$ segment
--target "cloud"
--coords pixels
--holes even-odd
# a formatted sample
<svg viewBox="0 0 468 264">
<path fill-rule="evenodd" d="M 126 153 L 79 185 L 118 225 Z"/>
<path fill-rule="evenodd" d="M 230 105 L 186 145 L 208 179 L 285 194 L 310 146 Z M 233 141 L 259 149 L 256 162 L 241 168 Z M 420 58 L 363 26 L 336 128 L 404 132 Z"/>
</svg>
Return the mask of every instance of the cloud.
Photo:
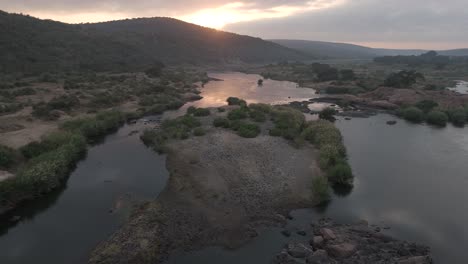
<svg viewBox="0 0 468 264">
<path fill-rule="evenodd" d="M 466 6 L 466 0 L 414 0 L 410 1 L 402 0 L 383 1 L 377 0 L 353 0 L 327 9 L 312 11 L 285 18 L 273 19 L 267 19 L 250 23 L 237 23 L 229 25 L 225 29 L 235 32 L 260 36 L 266 38 L 287 38 L 334 41 L 361 43 L 385 44 L 393 43 L 405 46 L 419 45 L 453 47 L 468 47 L 468 10 Z"/>
</svg>

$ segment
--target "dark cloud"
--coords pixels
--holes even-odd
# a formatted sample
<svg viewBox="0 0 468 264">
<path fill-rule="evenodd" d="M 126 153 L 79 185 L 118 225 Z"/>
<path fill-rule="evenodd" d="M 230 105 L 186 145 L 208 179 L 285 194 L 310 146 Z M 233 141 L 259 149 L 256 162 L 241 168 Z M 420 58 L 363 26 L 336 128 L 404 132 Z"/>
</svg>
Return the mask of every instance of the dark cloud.
<svg viewBox="0 0 468 264">
<path fill-rule="evenodd" d="M 396 43 L 436 43 L 453 43 L 453 46 L 468 47 L 468 5 L 466 0 L 448 0 L 444 1 L 434 0 L 394 0 L 390 1 L 370 0 L 350 0 L 345 3 L 331 8 L 303 13 L 292 17 L 240 23 L 229 25 L 224 29 L 241 33 L 255 35 L 267 38 L 291 38 L 349 42 Z"/>
</svg>

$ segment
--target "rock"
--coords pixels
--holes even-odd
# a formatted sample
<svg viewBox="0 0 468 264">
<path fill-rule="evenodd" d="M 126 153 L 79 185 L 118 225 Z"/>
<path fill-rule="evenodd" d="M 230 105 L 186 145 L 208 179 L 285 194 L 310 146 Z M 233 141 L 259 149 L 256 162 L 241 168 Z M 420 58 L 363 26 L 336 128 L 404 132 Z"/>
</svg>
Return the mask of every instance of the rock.
<svg viewBox="0 0 468 264">
<path fill-rule="evenodd" d="M 322 228 L 320 231 L 320 232 L 325 240 L 331 240 L 336 239 L 336 236 L 332 230 L 327 228 Z"/>
<path fill-rule="evenodd" d="M 297 231 L 297 234 L 301 236 L 306 236 L 307 235 L 306 231 L 300 230 L 301 231 Z"/>
<path fill-rule="evenodd" d="M 387 121 L 388 126 L 389 125 L 393 125 L 397 124 L 397 121 L 393 120 L 391 121 Z"/>
<path fill-rule="evenodd" d="M 291 254 L 290 256 L 286 250 L 284 250 L 279 254 L 278 254 L 273 262 L 273 263 L 282 264 L 293 264 L 300 263 L 296 260 L 291 256 Z"/>
<path fill-rule="evenodd" d="M 282 234 L 286 237 L 290 237 L 291 236 L 291 232 L 288 230 L 284 230 L 280 232 L 282 233 L 280 234 Z"/>
<path fill-rule="evenodd" d="M 325 242 L 323 237 L 321 236 L 314 236 L 312 240 L 312 246 L 315 248 L 323 248 L 324 244 L 324 242 Z"/>
<path fill-rule="evenodd" d="M 293 220 L 294 218 L 289 212 L 286 217 L 288 220 Z"/>
<path fill-rule="evenodd" d="M 376 227 L 375 230 L 377 232 L 381 232 L 381 228 L 380 227 Z"/>
<path fill-rule="evenodd" d="M 351 256 L 356 252 L 357 246 L 353 244 L 349 243 L 342 243 L 344 244 L 332 245 L 328 246 L 327 248 L 328 254 L 329 252 L 331 256 L 338 258 L 347 258 Z"/>
<path fill-rule="evenodd" d="M 349 120 L 348 121 L 353 119 L 349 117 L 345 117 L 345 120 Z"/>
<path fill-rule="evenodd" d="M 328 255 L 328 253 L 324 250 L 318 250 L 313 253 L 308 255 L 306 259 L 306 263 L 311 264 L 327 264 L 332 263 L 329 258 Z"/>
<path fill-rule="evenodd" d="M 398 261 L 398 264 L 430 264 L 432 263 L 432 259 L 430 257 L 426 256 L 418 256 L 414 257 L 410 257 L 410 258 Z"/>
<path fill-rule="evenodd" d="M 308 247 L 303 244 L 299 243 L 291 243 L 287 245 L 287 250 L 288 254 L 296 258 L 304 258 L 313 252 L 311 248 Z"/>
</svg>

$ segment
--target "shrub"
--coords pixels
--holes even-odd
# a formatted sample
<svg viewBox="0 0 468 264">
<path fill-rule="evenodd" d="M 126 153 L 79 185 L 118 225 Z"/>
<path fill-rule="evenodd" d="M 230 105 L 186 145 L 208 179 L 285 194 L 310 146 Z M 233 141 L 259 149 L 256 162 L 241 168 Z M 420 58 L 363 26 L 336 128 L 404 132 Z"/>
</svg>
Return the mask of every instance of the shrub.
<svg viewBox="0 0 468 264">
<path fill-rule="evenodd" d="M 314 196 L 318 203 L 321 203 L 329 200 L 330 199 L 329 186 L 327 178 L 320 176 L 318 176 L 313 178 L 312 183 L 312 187 Z"/>
<path fill-rule="evenodd" d="M 206 135 L 206 133 L 205 129 L 201 127 L 198 127 L 194 129 L 193 134 L 196 136 L 202 136 Z"/>
<path fill-rule="evenodd" d="M 32 142 L 20 148 L 20 151 L 26 159 L 30 159 L 38 156 L 42 154 L 56 149 L 70 141 L 75 135 L 74 133 L 63 131 L 59 131 L 61 132 L 56 132 L 49 135 L 45 137 L 39 142 Z"/>
<path fill-rule="evenodd" d="M 15 154 L 14 150 L 6 146 L 0 145 L 0 168 L 8 168 L 12 166 L 15 160 Z"/>
<path fill-rule="evenodd" d="M 464 109 L 459 109 L 451 112 L 449 116 L 450 120 L 454 125 L 459 126 L 464 126 L 468 118 L 467 113 Z"/>
<path fill-rule="evenodd" d="M 226 111 L 227 110 L 221 107 L 220 107 L 216 110 L 219 110 L 217 111 L 221 113 Z"/>
<path fill-rule="evenodd" d="M 438 103 L 434 101 L 430 100 L 421 100 L 423 101 L 419 101 L 415 106 L 420 109 L 424 112 L 427 113 L 431 111 L 435 108 L 438 107 Z"/>
<path fill-rule="evenodd" d="M 194 112 L 193 111 L 194 116 L 200 117 L 205 116 L 209 116 L 211 113 L 209 109 L 205 108 L 196 108 Z"/>
<path fill-rule="evenodd" d="M 327 120 L 333 122 L 336 120 L 334 116 L 337 112 L 334 108 L 328 107 L 324 109 L 319 113 L 319 118 L 322 119 Z"/>
<path fill-rule="evenodd" d="M 40 196 L 60 186 L 62 181 L 66 178 L 69 172 L 76 164 L 86 151 L 86 140 L 81 134 L 75 134 L 69 138 L 69 141 L 63 144 L 55 150 L 44 153 L 30 160 L 20 169 L 15 177 L 8 179 L 0 183 L 0 204 L 9 208 L 13 207 L 20 202 Z"/>
<path fill-rule="evenodd" d="M 68 121 L 62 124 L 62 128 L 68 131 L 81 133 L 84 136 L 91 142 L 94 142 L 99 140 L 110 132 L 116 129 L 123 124 L 125 120 L 125 116 L 122 112 L 118 111 L 105 111 L 99 113 L 94 117 L 84 118 Z"/>
<path fill-rule="evenodd" d="M 249 107 L 251 110 L 265 113 L 266 114 L 270 113 L 272 110 L 272 106 L 271 106 L 268 104 L 258 103 L 254 103 L 256 104 L 250 104 Z"/>
<path fill-rule="evenodd" d="M 193 106 L 189 106 L 191 107 L 188 107 L 186 113 L 189 114 L 193 114 L 196 110 L 197 108 Z"/>
<path fill-rule="evenodd" d="M 291 140 L 300 135 L 302 129 L 305 122 L 305 117 L 300 111 L 287 107 L 278 106 L 273 108 L 272 113 L 272 120 L 275 125 L 275 129 L 272 134 L 280 134 L 285 138 Z M 270 135 L 272 132 L 270 130 Z"/>
<path fill-rule="evenodd" d="M 351 180 L 353 177 L 351 168 L 348 163 L 343 161 L 344 162 L 340 162 L 334 166 L 329 169 L 327 174 L 330 181 L 335 184 L 345 185 L 349 185 Z"/>
<path fill-rule="evenodd" d="M 245 100 L 240 99 L 236 97 L 230 97 L 227 99 L 228 105 L 233 105 L 246 106 L 247 104 Z"/>
<path fill-rule="evenodd" d="M 27 88 L 23 88 L 15 90 L 12 93 L 12 95 L 16 97 L 17 96 L 33 95 L 37 93 L 36 92 L 33 88 L 29 87 L 25 87 Z"/>
<path fill-rule="evenodd" d="M 403 118 L 409 121 L 413 122 L 418 123 L 422 122 L 424 118 L 424 114 L 423 111 L 416 107 L 409 107 L 407 108 L 402 110 L 401 115 L 402 113 Z"/>
<path fill-rule="evenodd" d="M 261 131 L 259 126 L 255 124 L 247 123 L 242 123 L 238 126 L 240 127 L 237 129 L 239 137 L 240 136 L 246 138 L 253 138 L 257 137 L 260 133 Z"/>
<path fill-rule="evenodd" d="M 226 118 L 220 117 L 218 117 L 214 119 L 213 124 L 216 127 L 229 128 L 230 126 L 230 121 Z"/>
<path fill-rule="evenodd" d="M 250 114 L 250 118 L 251 118 L 256 122 L 262 123 L 266 121 L 266 114 L 264 112 L 256 110 L 251 110 L 249 114 Z"/>
<path fill-rule="evenodd" d="M 448 121 L 448 117 L 446 113 L 439 111 L 430 111 L 427 117 L 427 121 L 430 125 L 431 124 L 438 126 L 446 126 L 446 125 Z"/>
<path fill-rule="evenodd" d="M 228 115 L 228 119 L 231 120 L 235 120 L 244 119 L 248 117 L 248 109 L 244 108 L 238 108 L 240 109 L 235 109 L 229 112 Z"/>
</svg>

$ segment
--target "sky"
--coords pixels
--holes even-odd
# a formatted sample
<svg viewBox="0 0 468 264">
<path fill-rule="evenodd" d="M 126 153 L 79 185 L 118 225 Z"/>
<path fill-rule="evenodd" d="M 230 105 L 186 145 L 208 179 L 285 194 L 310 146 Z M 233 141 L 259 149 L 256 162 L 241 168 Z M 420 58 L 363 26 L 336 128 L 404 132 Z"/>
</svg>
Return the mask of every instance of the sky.
<svg viewBox="0 0 468 264">
<path fill-rule="evenodd" d="M 176 18 L 193 23 L 222 30 L 269 39 L 302 39 L 352 43 L 381 48 L 406 48 L 437 49 L 468 48 L 468 0 L 291 0 L 287 1 L 275 0 L 255 0 L 251 1 L 233 0 L 105 0 L 0 0 L 0 9 L 8 12 L 23 13 L 45 19 L 51 19 L 69 23 L 97 22 L 130 18 L 163 16 Z"/>
</svg>

